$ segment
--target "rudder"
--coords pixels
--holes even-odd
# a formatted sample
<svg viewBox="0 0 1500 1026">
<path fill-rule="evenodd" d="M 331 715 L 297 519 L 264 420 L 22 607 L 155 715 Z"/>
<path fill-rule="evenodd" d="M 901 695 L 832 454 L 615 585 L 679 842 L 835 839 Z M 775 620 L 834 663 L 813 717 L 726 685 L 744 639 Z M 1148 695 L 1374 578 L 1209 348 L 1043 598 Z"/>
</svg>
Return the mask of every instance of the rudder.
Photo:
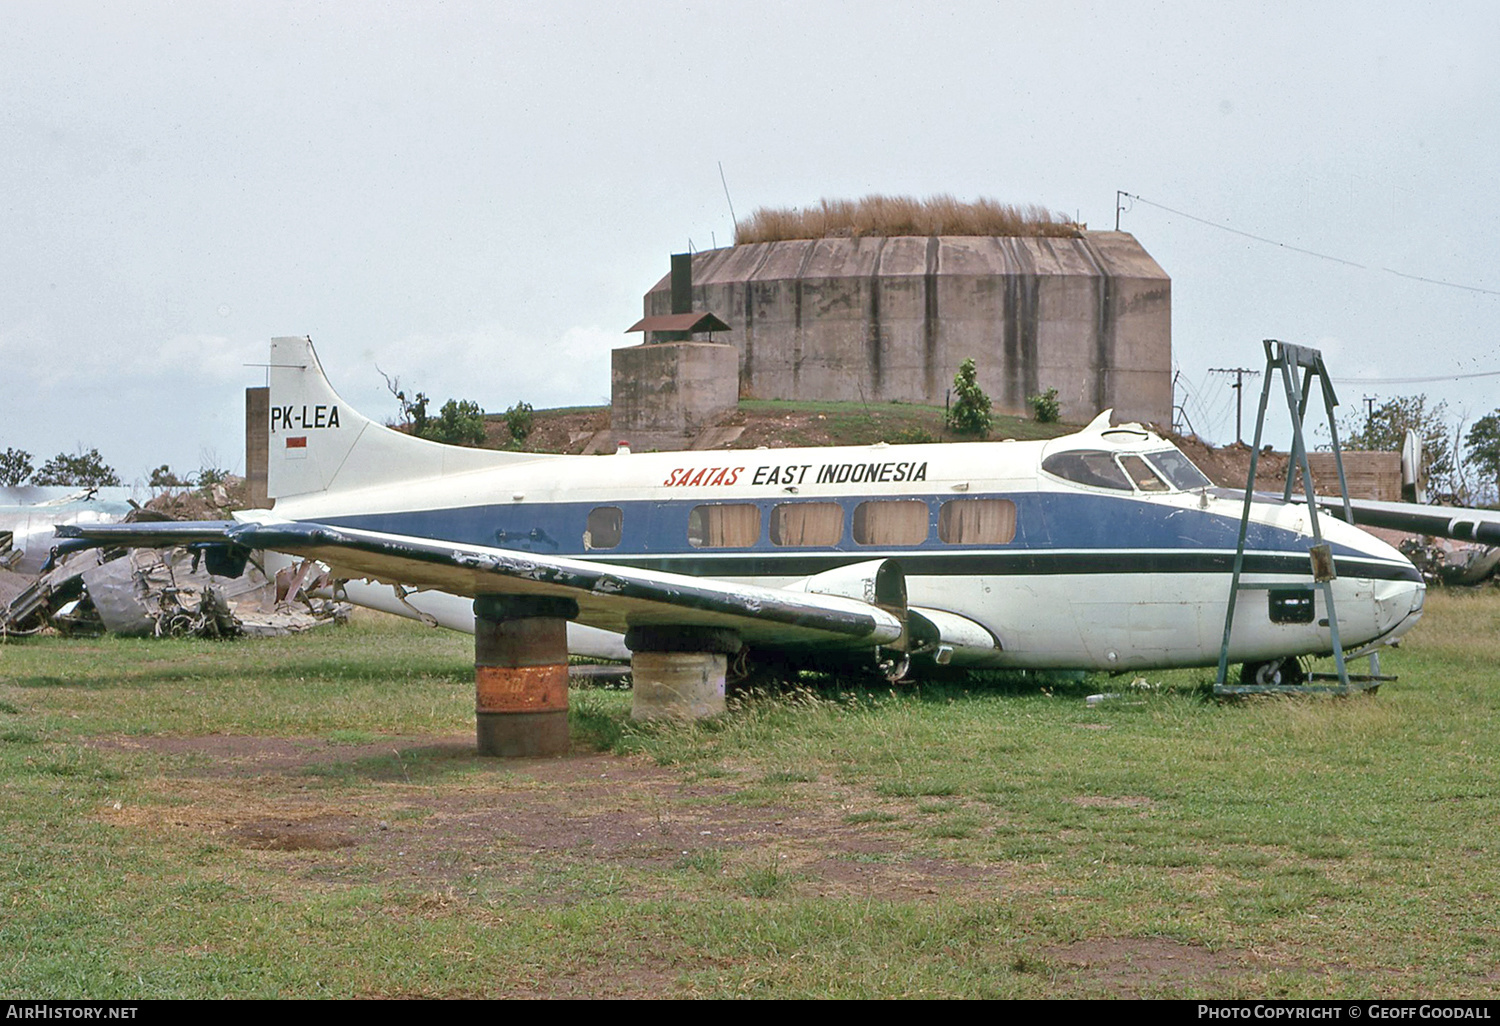
<svg viewBox="0 0 1500 1026">
<path fill-rule="evenodd" d="M 267 470 L 267 495 L 274 498 L 352 489 L 506 465 L 540 457 L 446 445 L 407 435 L 370 420 L 340 398 L 323 372 L 310 338 L 280 337 L 271 339 L 269 367 L 269 446 Z"/>
</svg>

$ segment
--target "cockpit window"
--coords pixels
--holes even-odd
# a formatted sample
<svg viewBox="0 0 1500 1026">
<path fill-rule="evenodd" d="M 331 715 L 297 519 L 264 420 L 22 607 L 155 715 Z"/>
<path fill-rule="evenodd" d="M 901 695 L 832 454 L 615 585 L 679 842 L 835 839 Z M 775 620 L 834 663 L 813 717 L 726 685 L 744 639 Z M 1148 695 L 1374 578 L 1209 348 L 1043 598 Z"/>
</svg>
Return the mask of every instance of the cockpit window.
<svg viewBox="0 0 1500 1026">
<path fill-rule="evenodd" d="M 1052 454 L 1044 459 L 1041 469 L 1064 479 L 1083 485 L 1129 491 L 1132 486 L 1114 459 L 1112 453 L 1095 450 L 1073 450 Z"/>
<path fill-rule="evenodd" d="M 1175 448 L 1146 454 L 1146 458 L 1176 489 L 1191 490 L 1211 486 L 1210 480 L 1184 455 Z"/>
<path fill-rule="evenodd" d="M 1122 454 L 1119 461 L 1138 490 L 1149 492 L 1164 492 L 1169 490 L 1169 486 L 1151 468 L 1140 456 L 1132 454 Z"/>
</svg>

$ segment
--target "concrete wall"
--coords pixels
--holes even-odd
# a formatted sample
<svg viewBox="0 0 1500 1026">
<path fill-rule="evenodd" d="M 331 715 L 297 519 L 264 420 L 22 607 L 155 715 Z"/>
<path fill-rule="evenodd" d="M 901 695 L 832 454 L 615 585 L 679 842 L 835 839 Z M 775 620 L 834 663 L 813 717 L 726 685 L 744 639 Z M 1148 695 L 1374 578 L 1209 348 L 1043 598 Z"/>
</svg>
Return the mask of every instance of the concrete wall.
<svg viewBox="0 0 1500 1026">
<path fill-rule="evenodd" d="M 712 312 L 734 328 L 727 338 L 738 350 L 740 393 L 760 398 L 902 400 L 941 404 L 961 361 L 972 356 L 978 366 L 980 383 L 1002 412 L 1026 413 L 1025 396 L 1057 387 L 1065 420 L 1082 421 L 1112 405 L 1123 419 L 1171 423 L 1170 279 L 1130 235 L 1116 232 L 1090 232 L 1078 239 L 970 237 L 841 238 L 753 244 L 694 255 L 694 309 Z M 646 316 L 670 313 L 670 279 L 665 277 L 645 297 Z"/>
<path fill-rule="evenodd" d="M 245 424 L 245 458 L 247 498 L 250 508 L 261 509 L 271 508 L 272 502 L 268 498 L 269 424 L 269 387 L 247 387 L 245 398 L 246 419 Z"/>
<path fill-rule="evenodd" d="M 738 398 L 737 354 L 733 346 L 720 343 L 679 342 L 647 344 L 617 349 L 612 352 L 612 430 L 628 441 L 631 433 L 687 436 L 713 424 L 721 415 L 735 408 Z"/>
</svg>

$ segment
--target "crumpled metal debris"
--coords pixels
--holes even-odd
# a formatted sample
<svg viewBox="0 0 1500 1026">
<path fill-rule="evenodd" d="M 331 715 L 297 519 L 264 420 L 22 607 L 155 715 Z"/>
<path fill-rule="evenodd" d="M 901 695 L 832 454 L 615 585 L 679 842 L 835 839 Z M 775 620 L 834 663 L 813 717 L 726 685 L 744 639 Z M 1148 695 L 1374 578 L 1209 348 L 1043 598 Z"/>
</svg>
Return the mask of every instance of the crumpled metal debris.
<svg viewBox="0 0 1500 1026">
<path fill-rule="evenodd" d="M 253 556 L 240 578 L 226 578 L 208 574 L 197 552 L 180 548 L 93 551 L 73 554 L 39 577 L 0 609 L 0 634 L 32 634 L 50 626 L 64 633 L 111 633 L 142 636 L 197 636 L 201 637 L 268 636 L 292 633 L 347 619 L 353 607 L 348 603 L 313 597 L 308 593 L 319 579 L 315 563 L 300 564 L 270 579 Z M 283 575 L 299 578 L 294 587 Z"/>
<path fill-rule="evenodd" d="M 1413 562 L 1428 583 L 1455 586 L 1472 586 L 1480 584 L 1489 579 L 1500 579 L 1500 547 L 1487 546 L 1439 538 L 1411 535 L 1402 539 L 1396 547 Z"/>
</svg>

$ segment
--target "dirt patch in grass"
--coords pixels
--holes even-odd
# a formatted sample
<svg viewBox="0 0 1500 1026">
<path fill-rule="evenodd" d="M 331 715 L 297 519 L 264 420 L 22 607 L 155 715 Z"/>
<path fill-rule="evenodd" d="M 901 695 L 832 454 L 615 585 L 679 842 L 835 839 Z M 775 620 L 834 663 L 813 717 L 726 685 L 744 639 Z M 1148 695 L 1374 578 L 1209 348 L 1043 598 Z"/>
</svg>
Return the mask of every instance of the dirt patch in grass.
<svg viewBox="0 0 1500 1026">
<path fill-rule="evenodd" d="M 982 867 L 922 858 L 886 863 L 848 860 L 832 856 L 817 868 L 817 879 L 814 889 L 820 896 L 886 900 L 918 900 L 951 897 L 960 892 L 994 891 L 1003 889 L 1010 875 L 1004 868 Z"/>
<path fill-rule="evenodd" d="M 1082 807 L 1099 808 L 1132 807 L 1152 807 L 1155 803 L 1151 798 L 1143 796 L 1080 796 L 1067 799 L 1069 803 Z"/>
<path fill-rule="evenodd" d="M 278 818 L 261 819 L 236 825 L 228 833 L 230 838 L 248 848 L 277 851 L 326 851 L 350 847 L 358 843 L 355 837 L 340 827 L 344 822 L 340 819 L 320 818 L 309 821 L 297 821 Z"/>
<path fill-rule="evenodd" d="M 393 736 L 366 743 L 353 743 L 317 738 L 289 738 L 213 735 L 193 737 L 95 738 L 86 744 L 101 751 L 141 751 L 190 757 L 175 776 L 206 778 L 229 778 L 293 772 L 319 766 L 354 765 L 396 756 L 415 756 L 427 759 L 473 757 L 473 738 L 450 736 Z M 399 775 L 397 764 L 392 764 L 391 771 Z"/>
<path fill-rule="evenodd" d="M 1072 974 L 1082 982 L 1114 996 L 1137 997 L 1160 991 L 1177 991 L 1216 981 L 1222 982 L 1241 976 L 1247 976 L 1273 968 L 1248 953 L 1230 950 L 1212 951 L 1207 948 L 1158 937 L 1083 940 L 1069 945 L 1039 949 L 1038 954 L 1056 966 L 1059 972 Z"/>
<path fill-rule="evenodd" d="M 847 804 L 839 800 L 800 801 L 790 794 L 786 805 L 748 803 L 740 799 L 748 784 L 684 779 L 683 774 L 641 759 L 588 753 L 549 759 L 492 760 L 478 757 L 469 738 L 402 737 L 366 744 L 340 744 L 319 739 L 210 736 L 106 739 L 94 743 L 100 749 L 149 751 L 193 756 L 153 785 L 159 799 L 103 809 L 101 819 L 122 826 L 206 834 L 234 846 L 290 854 L 286 868 L 333 880 L 349 876 L 435 888 L 466 885 L 482 874 L 517 881 L 535 874 L 543 863 L 582 873 L 639 868 L 670 889 L 673 872 L 711 856 L 717 875 L 770 870 L 797 894 L 909 900 L 991 888 L 997 877 L 986 869 L 910 855 L 885 823 L 846 823 Z M 566 885 L 540 899 L 569 900 Z"/>
</svg>

